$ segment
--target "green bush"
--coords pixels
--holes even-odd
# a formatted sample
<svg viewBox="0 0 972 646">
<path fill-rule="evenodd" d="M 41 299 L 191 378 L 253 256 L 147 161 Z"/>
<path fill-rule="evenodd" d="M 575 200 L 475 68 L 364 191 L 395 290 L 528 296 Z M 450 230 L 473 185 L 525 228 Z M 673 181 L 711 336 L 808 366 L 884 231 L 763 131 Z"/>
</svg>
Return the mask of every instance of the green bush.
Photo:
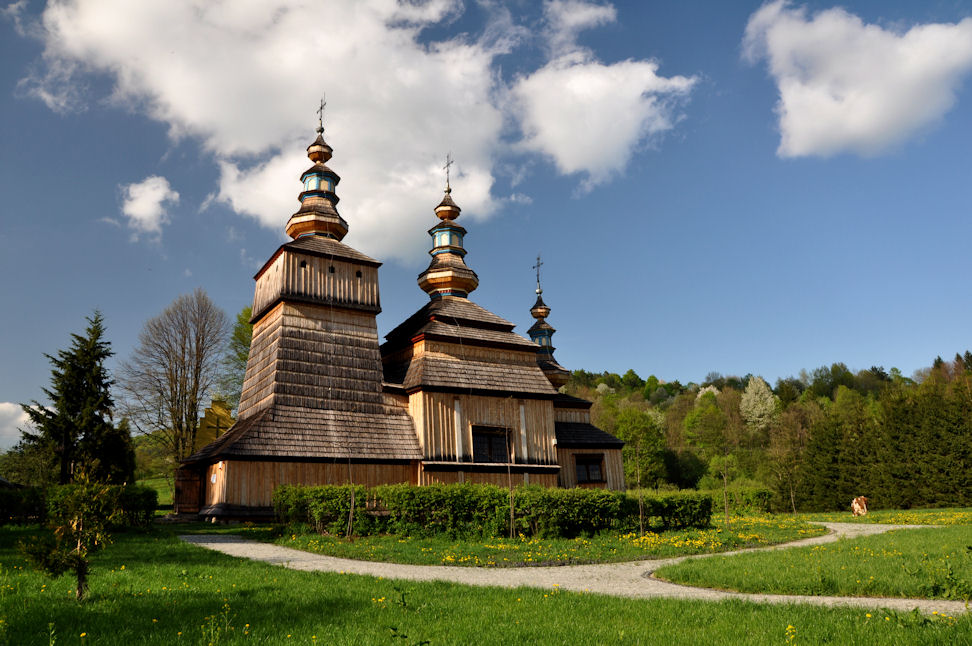
<svg viewBox="0 0 972 646">
<path fill-rule="evenodd" d="M 134 527 L 147 527 L 152 524 L 158 504 L 158 492 L 154 488 L 137 485 L 120 486 L 118 502 L 120 510 L 120 517 L 115 526 Z"/>
<path fill-rule="evenodd" d="M 505 536 L 510 532 L 509 490 L 497 486 L 468 484 L 417 486 L 400 484 L 371 488 L 355 487 L 354 533 L 361 535 L 384 533 L 415 536 L 447 535 L 454 538 Z M 514 488 L 513 530 L 517 533 L 533 537 L 574 537 L 606 530 L 629 531 L 638 528 L 639 508 L 637 499 L 625 493 L 598 489 L 564 489 L 546 488 L 534 485 Z M 300 486 L 279 486 L 274 492 L 274 507 L 278 520 L 285 523 L 309 523 L 322 533 L 341 535 L 346 534 L 352 489 L 348 485 Z M 713 500 L 708 494 L 678 493 L 647 496 L 644 501 L 648 525 L 664 529 L 709 526 Z"/>
<path fill-rule="evenodd" d="M 113 511 L 108 529 L 115 530 L 126 527 L 146 527 L 152 524 L 157 506 L 157 492 L 149 487 L 134 485 L 104 485 L 105 495 L 112 501 Z M 75 497 L 75 492 L 86 487 L 90 489 L 90 485 L 70 484 L 49 487 L 45 492 L 40 492 L 40 513 L 35 517 L 36 522 L 48 522 L 61 518 L 66 512 L 65 505 Z"/>
<path fill-rule="evenodd" d="M 21 524 L 31 522 L 43 522 L 46 516 L 46 503 L 43 489 L 34 487 L 26 487 L 14 489 L 0 489 L 0 525 L 11 523 Z"/>
<path fill-rule="evenodd" d="M 767 513 L 771 511 L 771 506 L 774 499 L 774 492 L 768 489 L 758 488 L 736 488 L 731 486 L 727 489 L 730 512 L 743 513 Z M 720 488 L 705 491 L 716 503 L 721 510 L 724 491 Z"/>
</svg>

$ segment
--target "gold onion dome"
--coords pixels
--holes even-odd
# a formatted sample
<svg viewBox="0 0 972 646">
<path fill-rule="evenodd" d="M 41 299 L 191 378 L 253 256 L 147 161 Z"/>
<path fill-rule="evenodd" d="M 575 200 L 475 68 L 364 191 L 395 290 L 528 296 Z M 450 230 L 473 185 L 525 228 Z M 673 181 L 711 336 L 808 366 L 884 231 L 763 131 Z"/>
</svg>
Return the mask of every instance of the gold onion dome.
<svg viewBox="0 0 972 646">
<path fill-rule="evenodd" d="M 304 187 L 298 197 L 301 204 L 299 210 L 290 217 L 286 227 L 286 233 L 293 238 L 315 235 L 319 235 L 341 241 L 348 231 L 348 224 L 340 215 L 336 208 L 339 199 L 335 192 L 340 177 L 324 164 L 331 159 L 333 150 L 323 139 L 323 126 L 319 125 L 315 141 L 307 147 L 307 156 L 314 164 L 299 177 Z"/>
<path fill-rule="evenodd" d="M 418 285 L 433 298 L 448 296 L 464 298 L 478 287 L 478 276 L 463 262 L 466 251 L 463 246 L 463 240 L 466 230 L 455 222 L 461 211 L 451 196 L 451 188 L 447 182 L 443 198 L 435 208 L 435 214 L 441 221 L 427 231 L 433 239 L 433 247 L 429 252 L 432 257 L 430 264 L 418 277 Z"/>
</svg>

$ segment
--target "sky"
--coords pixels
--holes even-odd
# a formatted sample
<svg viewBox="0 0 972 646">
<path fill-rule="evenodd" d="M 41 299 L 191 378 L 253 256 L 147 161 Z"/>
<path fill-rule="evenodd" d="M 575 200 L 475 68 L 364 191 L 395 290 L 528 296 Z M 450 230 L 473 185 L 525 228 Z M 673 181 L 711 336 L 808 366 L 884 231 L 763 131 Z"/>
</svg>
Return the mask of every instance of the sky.
<svg viewBox="0 0 972 646">
<path fill-rule="evenodd" d="M 176 0 L 148 3 L 117 0 L 5 1 L 0 16 L 0 450 L 14 443 L 23 419 L 18 403 L 41 399 L 51 376 L 47 355 L 66 347 L 95 309 L 102 312 L 115 355 L 108 368 L 129 356 L 144 323 L 181 295 L 201 286 L 231 317 L 253 301 L 253 275 L 285 239 L 284 226 L 294 210 L 322 95 L 326 95 L 325 137 L 335 152 L 329 164 L 340 176 L 338 209 L 351 227 L 344 242 L 382 261 L 380 337 L 426 302 L 415 278 L 428 264 L 433 210 L 443 194 L 445 157 L 451 152 L 453 197 L 462 208 L 467 263 L 481 278 L 471 299 L 527 331 L 539 253 L 557 360 L 566 367 L 701 382 L 710 371 L 775 379 L 839 361 L 856 370 L 878 365 L 910 373 L 972 347 L 969 240 L 972 199 L 972 4 L 957 1 L 753 2 L 418 1 Z"/>
</svg>

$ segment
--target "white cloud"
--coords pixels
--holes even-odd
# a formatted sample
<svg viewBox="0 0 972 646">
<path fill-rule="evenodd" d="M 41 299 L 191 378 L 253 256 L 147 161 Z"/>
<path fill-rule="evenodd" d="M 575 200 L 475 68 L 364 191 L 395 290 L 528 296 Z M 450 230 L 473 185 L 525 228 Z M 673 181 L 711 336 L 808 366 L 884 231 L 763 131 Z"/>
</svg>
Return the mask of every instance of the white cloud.
<svg viewBox="0 0 972 646">
<path fill-rule="evenodd" d="M 751 61 L 766 60 L 781 95 L 776 107 L 781 135 L 778 153 L 781 157 L 824 156 L 847 152 L 868 156 L 880 154 L 939 121 L 955 103 L 955 92 L 964 75 L 972 69 L 972 17 L 955 24 L 923 24 L 900 33 L 868 23 L 838 7 L 808 16 L 805 6 L 796 8 L 782 0 L 761 6 L 749 19 L 743 42 L 744 57 Z"/>
<path fill-rule="evenodd" d="M 524 118 L 525 150 L 552 156 L 564 172 L 587 171 L 599 181 L 622 168 L 644 136 L 672 126 L 661 97 L 678 80 L 657 78 L 655 63 L 634 61 L 604 66 L 591 58 L 544 68 L 546 75 L 517 80 L 518 102 L 509 102 L 510 89 L 503 80 L 495 58 L 530 40 L 503 5 L 490 7 L 491 19 L 480 33 L 428 41 L 422 38 L 424 28 L 448 26 L 464 10 L 459 0 L 436 0 L 427 2 L 290 0 L 258 0 L 216 3 L 200 0 L 136 3 L 125 0 L 64 0 L 51 4 L 44 13 L 45 68 L 25 81 L 26 87 L 55 110 L 71 103 L 86 73 L 107 74 L 115 83 L 111 100 L 167 124 L 171 138 L 196 137 L 219 165 L 220 179 L 212 198 L 278 232 L 297 208 L 298 176 L 309 164 L 302 152 L 313 137 L 314 111 L 322 91 L 327 91 L 326 138 L 335 151 L 329 166 L 341 175 L 339 209 L 350 225 L 349 243 L 384 260 L 394 257 L 420 263 L 429 241 L 425 232 L 443 188 L 442 160 L 449 150 L 457 161 L 453 195 L 469 218 L 488 218 L 503 202 L 492 194 L 496 170 L 511 150 L 508 125 Z M 615 19 L 613 7 L 573 1 L 547 3 L 544 42 L 577 55 L 576 32 Z M 567 150 L 578 144 L 577 131 L 563 127 L 562 104 L 546 100 L 567 74 L 612 95 L 596 101 L 590 96 L 572 114 L 594 121 L 580 141 L 590 162 L 575 163 Z M 537 114 L 555 104 L 549 128 Z M 638 84 L 631 95 L 621 84 Z M 573 89 L 568 98 L 576 101 L 581 89 Z M 621 125 L 613 122 L 626 109 Z"/>
<path fill-rule="evenodd" d="M 122 187 L 123 196 L 122 213 L 128 220 L 128 226 L 134 230 L 133 236 L 136 240 L 139 234 L 147 234 L 156 238 L 161 235 L 162 226 L 168 222 L 168 215 L 165 209 L 165 203 L 178 203 L 180 194 L 171 188 L 166 178 L 159 176 L 149 176 L 140 182 L 127 185 Z"/>
<path fill-rule="evenodd" d="M 676 119 L 675 101 L 689 92 L 696 79 L 678 76 L 670 78 L 657 76 L 657 63 L 645 61 L 625 61 L 608 65 L 567 55 L 552 62 L 540 70 L 518 82 L 513 91 L 520 113 L 525 138 L 521 145 L 526 149 L 549 156 L 562 174 L 586 172 L 585 189 L 603 182 L 624 169 L 639 144 L 672 128 Z"/>
<path fill-rule="evenodd" d="M 0 451 L 6 451 L 16 444 L 21 439 L 21 432 L 17 429 L 28 429 L 28 416 L 24 413 L 19 404 L 7 402 L 0 402 Z"/>
<path fill-rule="evenodd" d="M 544 5 L 544 15 L 549 26 L 548 45 L 554 57 L 574 52 L 578 49 L 576 39 L 579 32 L 588 29 L 613 22 L 616 18 L 616 9 L 611 5 L 604 5 L 596 4 L 582 0 L 547 0 Z"/>
<path fill-rule="evenodd" d="M 686 96 L 696 82 L 696 78 L 679 76 L 668 78 L 657 75 L 658 62 L 630 60 L 609 64 L 600 63 L 590 51 L 577 45 L 576 36 L 581 30 L 613 21 L 617 15 L 613 7 L 574 0 L 547 2 L 544 7 L 552 60 L 535 72 L 519 79 L 512 88 L 512 98 L 524 135 L 521 148 L 550 157 L 563 174 L 587 173 L 582 189 L 586 190 L 609 179 L 624 169 L 637 147 L 673 127 L 677 117 L 675 110 L 678 101 Z"/>
</svg>

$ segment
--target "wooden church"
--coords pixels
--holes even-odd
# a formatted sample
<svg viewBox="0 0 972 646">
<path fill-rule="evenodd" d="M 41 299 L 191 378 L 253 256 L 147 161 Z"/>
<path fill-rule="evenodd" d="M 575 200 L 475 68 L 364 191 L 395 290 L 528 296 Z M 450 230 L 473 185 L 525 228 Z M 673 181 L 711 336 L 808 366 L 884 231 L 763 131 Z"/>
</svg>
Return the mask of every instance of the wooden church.
<svg viewBox="0 0 972 646">
<path fill-rule="evenodd" d="M 349 226 L 336 209 L 339 176 L 326 165 L 332 154 L 319 123 L 316 139 L 307 149 L 312 165 L 301 176 L 300 208 L 288 220 L 285 231 L 293 240 L 280 246 L 255 276 L 252 343 L 236 422 L 228 431 L 184 461 L 177 474 L 174 511 L 214 518 L 270 516 L 273 488 L 285 484 L 322 484 L 453 483 L 538 484 L 546 486 L 624 488 L 620 440 L 590 424 L 590 402 L 557 392 L 570 374 L 554 360 L 551 338 L 555 330 L 545 320 L 550 311 L 541 298 L 539 269 L 530 340 L 513 332 L 514 325 L 471 301 L 468 296 L 478 285 L 478 275 L 465 264 L 464 229 L 456 221 L 460 214 L 447 179 L 444 197 L 434 210 L 440 221 L 428 231 L 433 240 L 430 266 L 418 276 L 419 287 L 431 297 L 425 305 L 386 335 L 386 342 L 379 346 L 375 316 L 380 312 L 377 261 L 342 243 Z"/>
</svg>

